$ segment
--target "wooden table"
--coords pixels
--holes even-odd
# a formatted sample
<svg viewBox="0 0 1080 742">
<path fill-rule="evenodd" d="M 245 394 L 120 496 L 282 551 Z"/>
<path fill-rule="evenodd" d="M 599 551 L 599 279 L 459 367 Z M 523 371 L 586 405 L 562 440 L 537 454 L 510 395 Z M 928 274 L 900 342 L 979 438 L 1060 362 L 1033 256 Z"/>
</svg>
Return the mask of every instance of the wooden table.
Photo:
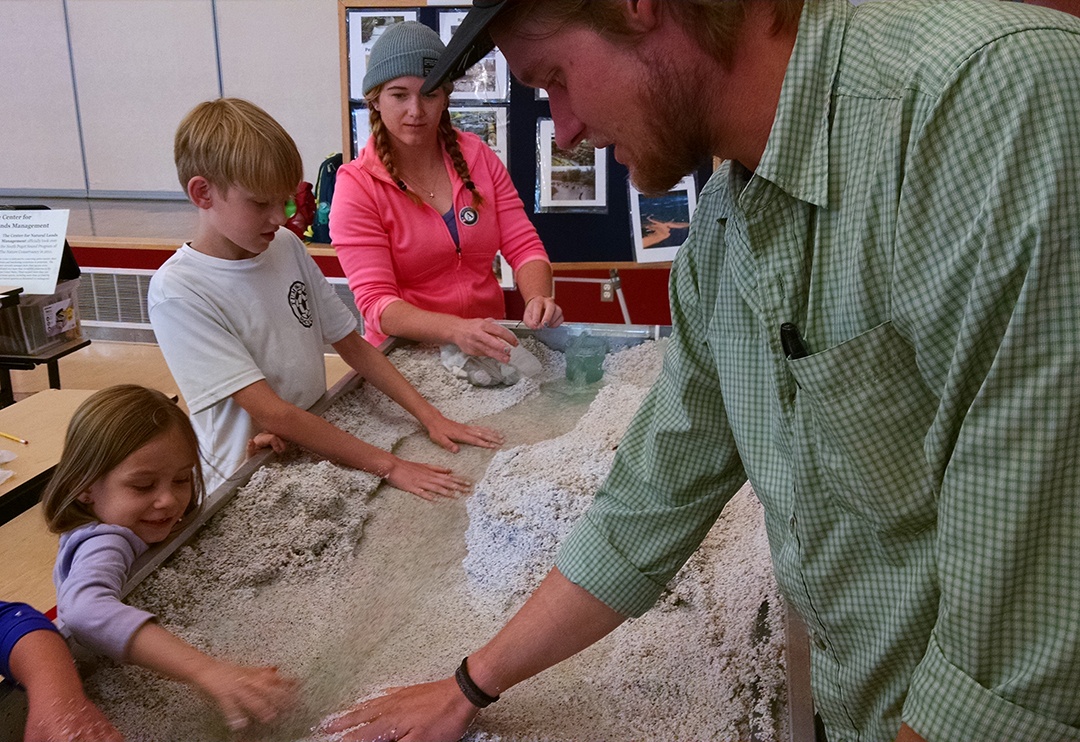
<svg viewBox="0 0 1080 742">
<path fill-rule="evenodd" d="M 10 513 L 0 526 L 0 599 L 27 602 L 44 612 L 56 605 L 51 573 L 57 551 L 58 537 L 48 531 L 36 500 L 60 458 L 67 426 L 76 408 L 94 392 L 90 390 L 59 390 L 47 389 L 0 410 L 0 431 L 29 440 L 27 446 L 1 437 L 0 448 L 13 451 L 18 458 L 2 466 L 16 473 L 0 485 L 0 511 Z"/>
<path fill-rule="evenodd" d="M 0 485 L 0 525 L 32 506 L 60 457 L 68 423 L 76 408 L 94 392 L 87 390 L 63 390 L 47 389 L 0 410 L 0 432 L 30 441 L 27 445 L 0 436 L 0 450 L 9 450 L 17 456 L 14 460 L 1 466 L 15 473 Z"/>
</svg>

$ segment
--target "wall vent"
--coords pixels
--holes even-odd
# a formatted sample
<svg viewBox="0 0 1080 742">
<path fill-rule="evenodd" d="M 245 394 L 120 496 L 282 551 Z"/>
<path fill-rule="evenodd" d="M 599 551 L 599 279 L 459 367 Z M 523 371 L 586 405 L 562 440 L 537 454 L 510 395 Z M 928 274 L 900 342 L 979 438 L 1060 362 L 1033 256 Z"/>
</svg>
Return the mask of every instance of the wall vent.
<svg viewBox="0 0 1080 742">
<path fill-rule="evenodd" d="M 153 270 L 83 267 L 78 294 L 79 311 L 85 334 L 92 338 L 109 339 L 127 339 L 145 342 L 154 342 L 146 305 L 146 297 Z M 363 325 L 346 279 L 342 278 L 328 278 L 336 293 Z M 124 338 L 118 336 L 116 331 L 123 331 Z"/>
</svg>

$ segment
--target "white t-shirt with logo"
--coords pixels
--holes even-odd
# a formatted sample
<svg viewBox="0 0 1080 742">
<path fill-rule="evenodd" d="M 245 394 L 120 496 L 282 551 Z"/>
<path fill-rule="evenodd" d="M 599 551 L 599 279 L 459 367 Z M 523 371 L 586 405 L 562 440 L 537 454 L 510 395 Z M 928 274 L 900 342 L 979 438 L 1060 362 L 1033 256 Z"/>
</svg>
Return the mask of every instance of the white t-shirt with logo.
<svg viewBox="0 0 1080 742">
<path fill-rule="evenodd" d="M 159 345 L 189 409 L 200 443 L 208 492 L 215 488 L 239 467 L 245 459 L 247 441 L 259 431 L 248 414 L 230 398 L 232 394 L 264 378 L 280 398 L 303 409 L 311 407 L 326 391 L 324 346 L 339 341 L 356 329 L 356 318 L 334 292 L 298 237 L 283 227 L 264 253 L 244 260 L 226 260 L 210 256 L 183 245 L 152 277 L 148 293 L 148 312 Z"/>
</svg>

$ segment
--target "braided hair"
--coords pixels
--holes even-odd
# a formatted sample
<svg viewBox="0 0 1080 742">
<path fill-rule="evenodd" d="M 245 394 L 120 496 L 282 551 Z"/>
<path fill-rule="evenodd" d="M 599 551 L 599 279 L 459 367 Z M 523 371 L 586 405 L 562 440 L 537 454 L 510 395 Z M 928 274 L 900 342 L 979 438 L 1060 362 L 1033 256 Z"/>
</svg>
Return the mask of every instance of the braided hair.
<svg viewBox="0 0 1080 742">
<path fill-rule="evenodd" d="M 389 133 L 379 111 L 373 106 L 384 86 L 379 84 L 365 95 L 369 110 L 369 122 L 371 133 L 374 139 L 376 154 L 397 186 L 417 205 L 424 204 L 419 196 L 405 184 L 398 172 L 392 156 L 392 147 Z M 449 155 L 455 171 L 472 195 L 472 207 L 477 210 L 484 204 L 485 200 L 473 181 L 468 165 L 460 149 L 457 130 L 453 127 L 448 109 L 443 109 L 438 128 L 438 136 L 441 144 Z M 448 84 L 443 87 L 448 96 L 452 88 L 452 84 Z"/>
</svg>

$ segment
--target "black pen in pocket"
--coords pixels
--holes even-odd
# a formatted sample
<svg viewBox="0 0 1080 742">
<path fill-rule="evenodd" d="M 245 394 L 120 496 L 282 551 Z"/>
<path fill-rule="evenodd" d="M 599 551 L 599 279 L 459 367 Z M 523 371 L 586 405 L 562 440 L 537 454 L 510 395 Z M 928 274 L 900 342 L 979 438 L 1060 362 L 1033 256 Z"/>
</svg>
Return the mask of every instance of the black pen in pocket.
<svg viewBox="0 0 1080 742">
<path fill-rule="evenodd" d="M 780 329 L 780 337 L 783 350 L 789 360 L 794 360 L 806 357 L 808 353 L 798 328 L 795 324 L 787 322 L 781 324 Z"/>
</svg>

